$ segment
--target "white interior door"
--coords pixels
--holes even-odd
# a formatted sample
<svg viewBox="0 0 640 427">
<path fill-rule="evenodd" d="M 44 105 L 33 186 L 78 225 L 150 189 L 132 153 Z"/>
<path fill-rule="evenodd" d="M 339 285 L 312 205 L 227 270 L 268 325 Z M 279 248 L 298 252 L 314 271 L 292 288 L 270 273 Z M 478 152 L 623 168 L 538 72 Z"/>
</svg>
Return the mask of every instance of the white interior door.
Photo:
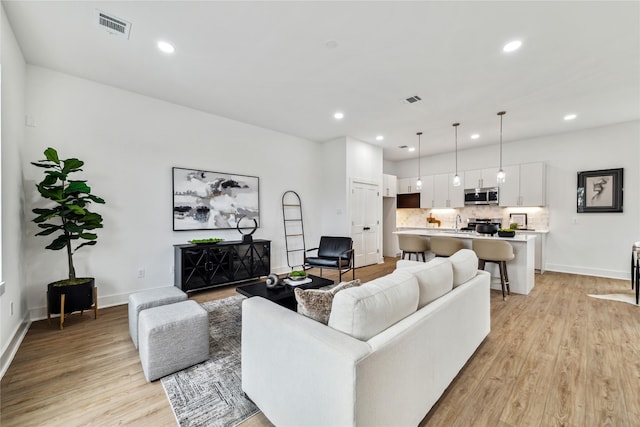
<svg viewBox="0 0 640 427">
<path fill-rule="evenodd" d="M 365 183 L 355 181 L 352 183 L 351 202 L 351 236 L 354 242 L 354 261 L 356 267 L 374 264 L 378 262 L 379 256 L 380 208 L 379 203 L 380 195 L 378 185 Z"/>
</svg>

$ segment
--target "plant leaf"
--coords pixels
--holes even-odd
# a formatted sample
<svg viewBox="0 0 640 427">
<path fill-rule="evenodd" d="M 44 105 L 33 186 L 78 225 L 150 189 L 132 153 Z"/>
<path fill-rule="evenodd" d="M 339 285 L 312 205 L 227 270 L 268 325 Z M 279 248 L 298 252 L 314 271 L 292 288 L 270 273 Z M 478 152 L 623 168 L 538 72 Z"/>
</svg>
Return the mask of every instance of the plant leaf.
<svg viewBox="0 0 640 427">
<path fill-rule="evenodd" d="M 93 233 L 82 233 L 78 236 L 81 238 L 88 240 L 93 240 L 97 239 L 97 235 Z"/>
<path fill-rule="evenodd" d="M 86 213 L 86 212 L 82 207 L 72 204 L 65 206 L 74 213 L 80 215 L 85 215 Z"/>
<path fill-rule="evenodd" d="M 56 228 L 49 228 L 39 232 L 34 235 L 36 236 L 44 236 L 52 234 L 57 231 L 58 231 L 58 227 L 54 227 Z M 41 225 L 43 224 L 38 224 Z"/>
<path fill-rule="evenodd" d="M 103 204 L 105 203 L 104 199 L 101 198 L 93 195 L 87 195 L 89 196 L 87 197 L 96 203 Z"/>
<path fill-rule="evenodd" d="M 60 162 L 57 151 L 53 148 L 49 147 L 44 152 L 46 159 L 57 164 L 61 163 Z"/>
<path fill-rule="evenodd" d="M 64 192 L 64 194 L 90 193 L 91 189 L 88 185 L 86 185 L 85 181 L 70 181 L 67 187 Z"/>
<path fill-rule="evenodd" d="M 92 246 L 97 244 L 97 242 L 98 241 L 95 240 L 91 241 L 85 242 L 81 244 L 75 248 L 74 253 L 79 249 L 84 246 Z"/>
<path fill-rule="evenodd" d="M 76 158 L 71 158 L 63 161 L 64 165 L 62 169 L 62 173 L 67 173 L 74 172 L 82 170 L 81 167 L 83 166 L 84 162 Z"/>
<path fill-rule="evenodd" d="M 52 243 L 47 246 L 46 245 L 46 249 L 59 250 L 65 248 L 67 244 L 67 240 L 68 240 L 64 234 L 58 236 Z"/>
<path fill-rule="evenodd" d="M 31 163 L 32 165 L 43 168 L 50 168 L 54 167 L 54 164 L 52 163 L 33 162 L 31 162 Z"/>
</svg>

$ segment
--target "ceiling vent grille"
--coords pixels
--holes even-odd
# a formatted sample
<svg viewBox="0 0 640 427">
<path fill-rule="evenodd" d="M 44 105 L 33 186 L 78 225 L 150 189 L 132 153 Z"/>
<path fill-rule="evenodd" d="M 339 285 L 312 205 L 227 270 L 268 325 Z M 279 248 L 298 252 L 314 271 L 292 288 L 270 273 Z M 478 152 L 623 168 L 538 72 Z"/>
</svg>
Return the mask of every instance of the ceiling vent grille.
<svg viewBox="0 0 640 427">
<path fill-rule="evenodd" d="M 107 14 L 97 9 L 98 24 L 108 32 L 111 34 L 120 36 L 128 39 L 131 27 L 131 23 Z"/>
<path fill-rule="evenodd" d="M 417 95 L 413 96 L 412 96 L 405 99 L 404 100 L 405 103 L 412 104 L 421 101 L 421 98 Z"/>
</svg>

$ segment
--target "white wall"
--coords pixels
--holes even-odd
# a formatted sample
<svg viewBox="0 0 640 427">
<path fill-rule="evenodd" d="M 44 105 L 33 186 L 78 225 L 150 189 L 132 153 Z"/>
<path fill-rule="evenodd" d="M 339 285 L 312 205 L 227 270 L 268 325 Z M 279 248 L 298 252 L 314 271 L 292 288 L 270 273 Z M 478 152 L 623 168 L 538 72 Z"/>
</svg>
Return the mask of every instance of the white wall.
<svg viewBox="0 0 640 427">
<path fill-rule="evenodd" d="M 322 227 L 324 235 L 343 236 L 350 236 L 347 213 L 348 209 L 347 202 L 348 185 L 346 155 L 346 137 L 330 141 L 321 144 L 321 156 L 317 162 L 322 165 L 322 178 L 316 183 L 317 194 L 321 196 L 322 202 Z M 317 247 L 318 241 L 307 241 L 308 248 Z"/>
<path fill-rule="evenodd" d="M 640 120 L 613 125 L 504 144 L 503 159 L 504 165 L 542 161 L 547 164 L 547 203 L 549 211 L 549 233 L 547 239 L 546 266 L 547 270 L 620 278 L 629 278 L 630 245 L 640 239 Z M 577 172 L 624 167 L 624 213 L 576 214 L 576 199 Z M 459 171 L 498 166 L 498 145 L 459 152 Z M 421 169 L 431 174 L 452 172 L 453 153 L 422 158 Z M 410 177 L 415 175 L 416 167 L 415 158 L 395 163 L 398 177 Z"/>
<path fill-rule="evenodd" d="M 25 273 L 22 252 L 23 208 L 22 185 L 22 172 L 23 162 L 19 151 L 24 142 L 25 82 L 25 62 L 4 12 L 4 8 L 0 5 L 0 23 L 1 111 L 1 146 L 2 220 L 1 224 L 2 250 L 1 278 L 5 283 L 5 292 L 0 298 L 0 350 L 2 355 L 0 369 L 3 374 L 15 352 L 21 338 L 26 331 L 28 324 L 27 298 L 24 288 Z"/>
<path fill-rule="evenodd" d="M 239 240 L 237 230 L 172 232 L 172 167 L 176 166 L 258 176 L 260 181 L 261 226 L 253 237 L 272 240 L 272 271 L 286 271 L 286 263 L 281 198 L 285 190 L 295 190 L 301 195 L 307 240 L 318 241 L 321 205 L 317 197 L 318 184 L 324 172 L 319 159 L 320 144 L 245 124 L 34 66 L 27 66 L 27 113 L 34 118 L 36 126 L 27 128 L 23 155 L 25 162 L 40 159 L 47 146 L 55 147 L 62 158 L 77 157 L 85 161 L 84 175 L 95 194 L 104 198 L 107 204 L 94 207 L 104 216 L 104 229 L 100 230 L 97 246 L 81 249 L 74 258 L 78 275 L 97 277 L 100 306 L 123 303 L 129 293 L 148 288 L 173 285 L 173 244 L 186 243 L 190 238 L 221 237 L 230 240 Z M 28 265 L 26 290 L 33 317 L 42 317 L 45 309 L 45 284 L 67 276 L 65 253 L 45 250 L 48 238 L 31 236 L 36 232 L 35 224 L 28 221 L 25 242 L 25 259 Z M 42 202 L 33 185 L 41 178 L 38 168 L 25 166 L 26 211 L 29 218 L 31 209 Z M 137 278 L 137 269 L 145 269 L 145 279 Z"/>
</svg>

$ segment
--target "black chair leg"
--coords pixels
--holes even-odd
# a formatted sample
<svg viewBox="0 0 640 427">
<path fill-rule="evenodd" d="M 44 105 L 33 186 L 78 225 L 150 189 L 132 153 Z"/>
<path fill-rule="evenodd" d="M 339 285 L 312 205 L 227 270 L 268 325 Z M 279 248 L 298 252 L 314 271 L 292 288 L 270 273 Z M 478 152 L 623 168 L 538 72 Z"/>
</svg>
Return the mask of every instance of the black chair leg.
<svg viewBox="0 0 640 427">
<path fill-rule="evenodd" d="M 506 300 L 505 292 L 505 288 L 506 280 L 505 275 L 506 265 L 503 265 L 503 264 L 502 260 L 498 262 L 500 273 L 501 286 L 502 290 L 503 300 Z"/>
<path fill-rule="evenodd" d="M 640 293 L 640 260 L 636 260 L 635 271 L 635 281 L 636 301 L 636 305 L 640 305 L 639 303 Z"/>
<path fill-rule="evenodd" d="M 631 288 L 633 291 L 634 287 L 635 277 L 636 263 L 634 253 L 632 250 L 631 259 Z"/>
</svg>

